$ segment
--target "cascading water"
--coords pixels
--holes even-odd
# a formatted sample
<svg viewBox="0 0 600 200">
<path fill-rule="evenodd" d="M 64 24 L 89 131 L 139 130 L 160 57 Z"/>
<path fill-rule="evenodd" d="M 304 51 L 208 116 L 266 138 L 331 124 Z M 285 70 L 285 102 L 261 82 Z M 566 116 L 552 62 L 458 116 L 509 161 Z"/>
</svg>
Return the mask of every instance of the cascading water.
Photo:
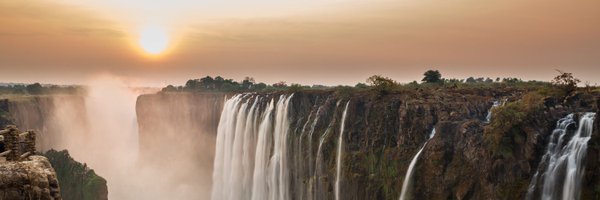
<svg viewBox="0 0 600 200">
<path fill-rule="evenodd" d="M 489 110 L 486 117 L 486 123 L 490 123 L 492 118 L 492 110 L 497 107 L 504 103 L 499 102 L 501 101 L 495 100 L 497 101 L 494 101 L 492 106 Z"/>
<path fill-rule="evenodd" d="M 288 105 L 292 96 L 280 95 L 275 104 L 275 98 L 271 98 L 267 103 L 265 98 L 248 95 L 237 95 L 226 101 L 219 124 L 217 134 L 217 145 L 213 176 L 212 200 L 231 199 L 252 199 L 256 200 L 271 199 L 290 199 L 289 188 L 290 173 L 288 169 L 287 146 L 287 141 L 289 125 L 288 118 Z"/>
<path fill-rule="evenodd" d="M 335 193 L 335 199 L 338 200 L 340 199 L 340 189 L 341 169 L 342 162 L 343 146 L 343 136 L 348 107 L 350 102 L 348 101 L 343 112 L 340 128 L 340 130 L 338 142 L 337 157 L 336 172 Z"/>
<path fill-rule="evenodd" d="M 413 158 L 410 164 L 406 174 L 404 180 L 401 193 L 400 200 L 404 200 L 408 198 L 410 188 L 412 184 L 412 178 L 414 174 L 414 168 L 423 150 L 426 146 L 430 139 L 434 137 L 436 132 L 435 128 L 433 128 L 429 136 L 429 139 L 425 142 L 421 148 Z"/>
<path fill-rule="evenodd" d="M 313 180 L 315 180 L 312 184 L 313 189 L 314 187 L 313 195 L 313 199 L 321 199 L 319 195 L 323 192 L 325 186 L 323 182 L 321 181 L 320 176 L 324 174 L 323 169 L 324 162 L 323 157 L 323 146 L 331 131 L 333 127 L 335 120 L 331 120 L 330 124 L 328 125 L 326 130 L 323 134 L 319 139 L 319 143 L 315 160 L 315 167 L 313 176 Z M 336 111 L 339 106 L 339 100 L 336 104 Z"/>
<path fill-rule="evenodd" d="M 546 200 L 554 200 L 556 199 L 569 200 L 579 199 L 581 188 L 581 182 L 584 172 L 584 163 L 587 147 L 587 143 L 591 137 L 595 117 L 595 113 L 584 113 L 579 120 L 578 128 L 574 133 L 568 128 L 576 124 L 573 113 L 559 120 L 555 129 L 551 135 L 546 151 L 530 184 L 526 199 L 531 200 L 537 197 Z"/>
</svg>

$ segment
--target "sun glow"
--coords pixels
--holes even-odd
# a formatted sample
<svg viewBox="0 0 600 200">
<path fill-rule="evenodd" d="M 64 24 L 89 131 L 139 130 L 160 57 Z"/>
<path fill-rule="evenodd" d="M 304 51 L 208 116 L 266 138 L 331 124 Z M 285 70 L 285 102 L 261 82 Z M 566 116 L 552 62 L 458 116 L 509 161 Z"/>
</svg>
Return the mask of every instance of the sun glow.
<svg viewBox="0 0 600 200">
<path fill-rule="evenodd" d="M 155 56 L 164 53 L 169 46 L 170 39 L 166 29 L 164 27 L 158 26 L 152 25 L 154 26 L 147 26 L 143 27 L 140 31 L 139 39 L 138 41 L 140 46 L 145 53 Z"/>
</svg>

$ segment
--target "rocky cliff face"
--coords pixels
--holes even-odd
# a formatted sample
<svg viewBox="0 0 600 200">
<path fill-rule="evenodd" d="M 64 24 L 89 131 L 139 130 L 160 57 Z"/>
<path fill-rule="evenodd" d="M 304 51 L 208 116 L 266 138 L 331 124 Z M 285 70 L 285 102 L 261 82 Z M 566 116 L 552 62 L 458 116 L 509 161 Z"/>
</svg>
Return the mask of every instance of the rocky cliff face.
<svg viewBox="0 0 600 200">
<path fill-rule="evenodd" d="M 78 135 L 68 135 L 70 129 L 81 129 L 87 126 L 87 118 L 84 97 L 79 95 L 48 95 L 46 96 L 28 96 L 16 97 L 9 99 L 5 99 L 0 102 L 0 108 L 6 115 L 6 119 L 11 123 L 23 128 L 25 130 L 36 130 L 40 133 L 36 144 L 38 149 L 45 151 L 52 149 L 62 149 L 66 148 L 68 141 L 73 140 L 73 138 L 77 138 L 81 139 L 85 137 L 86 132 L 79 132 Z M 64 124 L 70 124 L 70 127 L 65 127 Z"/>
<path fill-rule="evenodd" d="M 91 169 L 87 165 L 79 163 L 72 158 L 66 150 L 60 151 L 51 150 L 44 153 L 44 154 L 52 165 L 56 172 L 57 178 L 61 185 L 61 193 L 64 200 L 108 200 L 108 194 L 107 181 L 103 178 L 99 176 Z"/>
<path fill-rule="evenodd" d="M 494 96 L 490 95 L 468 94 L 443 92 L 436 93 L 404 94 L 379 96 L 367 93 L 357 94 L 347 97 L 341 96 L 334 93 L 314 94 L 294 94 L 292 101 L 291 122 L 292 138 L 304 135 L 298 127 L 306 123 L 309 112 L 316 113 L 315 107 L 321 107 L 319 119 L 315 127 L 311 145 L 320 144 L 320 139 L 324 139 L 321 151 L 323 157 L 321 173 L 315 178 L 308 176 L 304 179 L 320 182 L 317 187 L 325 189 L 316 190 L 316 197 L 334 199 L 333 193 L 336 164 L 335 159 L 337 154 L 338 136 L 342 109 L 337 105 L 338 101 L 344 102 L 349 101 L 348 114 L 345 125 L 345 132 L 342 139 L 345 146 L 343 160 L 341 186 L 344 192 L 340 194 L 340 199 L 397 199 L 400 195 L 403 179 L 412 158 L 427 139 L 435 125 L 447 121 L 469 120 L 482 121 L 491 105 Z M 304 146 L 297 154 L 308 155 L 318 155 L 317 149 Z M 442 153 L 441 156 L 447 159 L 447 154 Z M 419 167 L 419 172 L 428 170 Z M 298 180 L 298 184 L 302 184 L 303 180 Z M 315 160 L 311 162 L 317 163 L 322 161 Z M 427 148 L 423 154 L 428 154 Z"/>
<path fill-rule="evenodd" d="M 84 130 L 79 127 L 87 127 L 87 120 L 84 97 L 77 95 L 49 95 L 47 96 L 19 96 L 9 99 L 0 100 L 0 127 L 5 127 L 6 125 L 13 124 L 26 130 L 36 130 L 38 134 L 36 144 L 38 150 L 44 151 L 54 148 L 65 148 L 68 143 L 76 143 L 86 138 L 86 132 L 76 132 L 65 130 L 66 129 Z M 53 150 L 45 154 L 51 159 L 49 164 L 47 159 L 40 156 L 35 156 L 37 163 L 45 164 L 51 169 L 54 181 L 59 181 L 64 182 L 61 188 L 64 199 L 107 199 L 107 183 L 103 178 L 96 175 L 93 171 L 90 174 L 90 169 L 72 159 L 66 151 L 58 152 Z M 25 199 L 38 199 L 30 196 L 24 196 Z M 56 174 L 50 165 L 56 167 Z M 20 182 L 19 184 L 28 184 L 25 182 Z M 14 199 L 12 198 L 0 198 L 1 199 Z M 70 123 L 68 127 L 63 126 Z M 10 168 L 17 170 L 19 168 Z M 37 167 L 42 165 L 36 164 Z M 21 172 L 16 171 L 17 174 Z"/>
<path fill-rule="evenodd" d="M 45 157 L 41 156 L 30 156 L 27 161 L 15 162 L 0 162 L 0 199 L 22 200 L 33 199 L 56 200 L 61 200 L 60 190 L 56 174 L 51 165 Z"/>
<path fill-rule="evenodd" d="M 498 134 L 497 124 L 486 122 L 486 116 L 494 101 L 507 99 L 510 105 L 527 107 L 527 91 L 508 89 L 444 89 L 445 90 L 411 91 L 395 94 L 380 95 L 369 92 L 343 93 L 339 92 L 307 91 L 294 93 L 289 103 L 289 131 L 286 156 L 288 160 L 290 195 L 293 199 L 331 199 L 335 197 L 337 162 L 340 128 L 344 105 L 348 102 L 341 161 L 340 199 L 398 199 L 409 164 L 420 148 L 424 146 L 421 158 L 416 162 L 411 199 L 524 199 L 527 192 L 527 187 L 537 169 L 557 120 L 570 113 L 589 112 L 598 112 L 598 94 L 576 95 L 564 99 L 545 98 L 538 108 L 517 113 L 520 121 L 506 124 L 507 133 Z M 141 140 L 146 149 L 161 147 L 154 151 L 170 151 L 169 147 L 155 141 L 163 135 L 171 137 L 193 137 L 190 133 L 216 134 L 217 121 L 223 102 L 224 94 L 198 94 L 175 93 L 143 96 L 138 99 L 138 113 L 141 137 L 151 137 L 150 141 Z M 600 193 L 598 159 L 600 152 L 599 120 L 596 120 L 586 161 L 586 174 L 583 186 L 582 199 L 597 198 Z M 264 111 L 270 99 L 278 103 L 279 93 L 248 94 L 243 101 L 253 102 L 255 97 L 260 101 L 258 110 Z M 175 132 L 164 129 L 170 123 L 180 124 Z M 425 145 L 433 128 L 437 129 L 437 134 Z M 201 150 L 212 158 L 214 151 Z M 175 149 L 190 149 L 185 141 L 183 146 Z M 157 106 L 161 109 L 152 111 L 152 106 Z"/>
</svg>

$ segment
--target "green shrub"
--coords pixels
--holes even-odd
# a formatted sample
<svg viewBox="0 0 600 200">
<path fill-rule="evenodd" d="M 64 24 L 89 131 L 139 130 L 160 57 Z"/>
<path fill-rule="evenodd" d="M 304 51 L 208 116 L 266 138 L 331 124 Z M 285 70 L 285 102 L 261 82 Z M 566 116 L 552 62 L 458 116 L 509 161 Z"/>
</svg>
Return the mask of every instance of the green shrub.
<svg viewBox="0 0 600 200">
<path fill-rule="evenodd" d="M 66 200 L 102 200 L 107 199 L 108 192 L 106 180 L 95 173 L 92 169 L 88 168 L 86 164 L 81 164 L 73 159 L 66 150 L 60 151 L 50 150 L 43 154 L 49 161 L 55 170 L 59 183 L 62 198 Z"/>
<path fill-rule="evenodd" d="M 544 97 L 536 92 L 531 92 L 525 95 L 524 95 L 522 99 L 516 102 L 507 103 L 506 105 L 498 107 L 492 110 L 494 118 L 486 128 L 484 133 L 485 141 L 491 152 L 495 155 L 503 157 L 512 157 L 514 145 L 522 144 L 526 140 L 526 136 L 524 133 L 525 126 L 535 119 L 535 115 L 543 111 L 543 101 Z"/>
<path fill-rule="evenodd" d="M 387 77 L 385 77 L 378 75 L 373 75 L 367 79 L 367 83 L 369 83 L 376 92 L 381 95 L 387 94 L 394 90 L 394 87 L 398 85 L 395 81 Z"/>
</svg>

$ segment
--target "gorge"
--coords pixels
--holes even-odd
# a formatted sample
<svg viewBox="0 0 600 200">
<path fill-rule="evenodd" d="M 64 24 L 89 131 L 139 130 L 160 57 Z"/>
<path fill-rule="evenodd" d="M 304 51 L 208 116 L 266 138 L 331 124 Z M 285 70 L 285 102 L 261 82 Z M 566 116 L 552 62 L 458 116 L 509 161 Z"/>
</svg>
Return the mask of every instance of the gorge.
<svg viewBox="0 0 600 200">
<path fill-rule="evenodd" d="M 473 88 L 463 89 L 445 88 L 382 94 L 369 90 L 346 92 L 339 90 L 314 90 L 243 93 L 209 92 L 162 92 L 138 95 L 133 92 L 112 87 L 99 93 L 103 98 L 94 99 L 94 92 L 83 95 L 37 96 L 3 101 L 2 107 L 19 126 L 42 130 L 39 140 L 40 149 L 68 149 L 74 159 L 83 161 L 99 175 L 106 178 L 109 199 L 165 198 L 180 199 L 470 199 L 592 199 L 598 197 L 600 139 L 598 135 L 599 121 L 594 119 L 598 111 L 600 94 L 579 92 L 561 99 L 550 96 L 532 95 L 532 90 L 516 88 L 484 89 Z M 107 104 L 115 99 L 124 103 L 121 107 Z"/>
</svg>

